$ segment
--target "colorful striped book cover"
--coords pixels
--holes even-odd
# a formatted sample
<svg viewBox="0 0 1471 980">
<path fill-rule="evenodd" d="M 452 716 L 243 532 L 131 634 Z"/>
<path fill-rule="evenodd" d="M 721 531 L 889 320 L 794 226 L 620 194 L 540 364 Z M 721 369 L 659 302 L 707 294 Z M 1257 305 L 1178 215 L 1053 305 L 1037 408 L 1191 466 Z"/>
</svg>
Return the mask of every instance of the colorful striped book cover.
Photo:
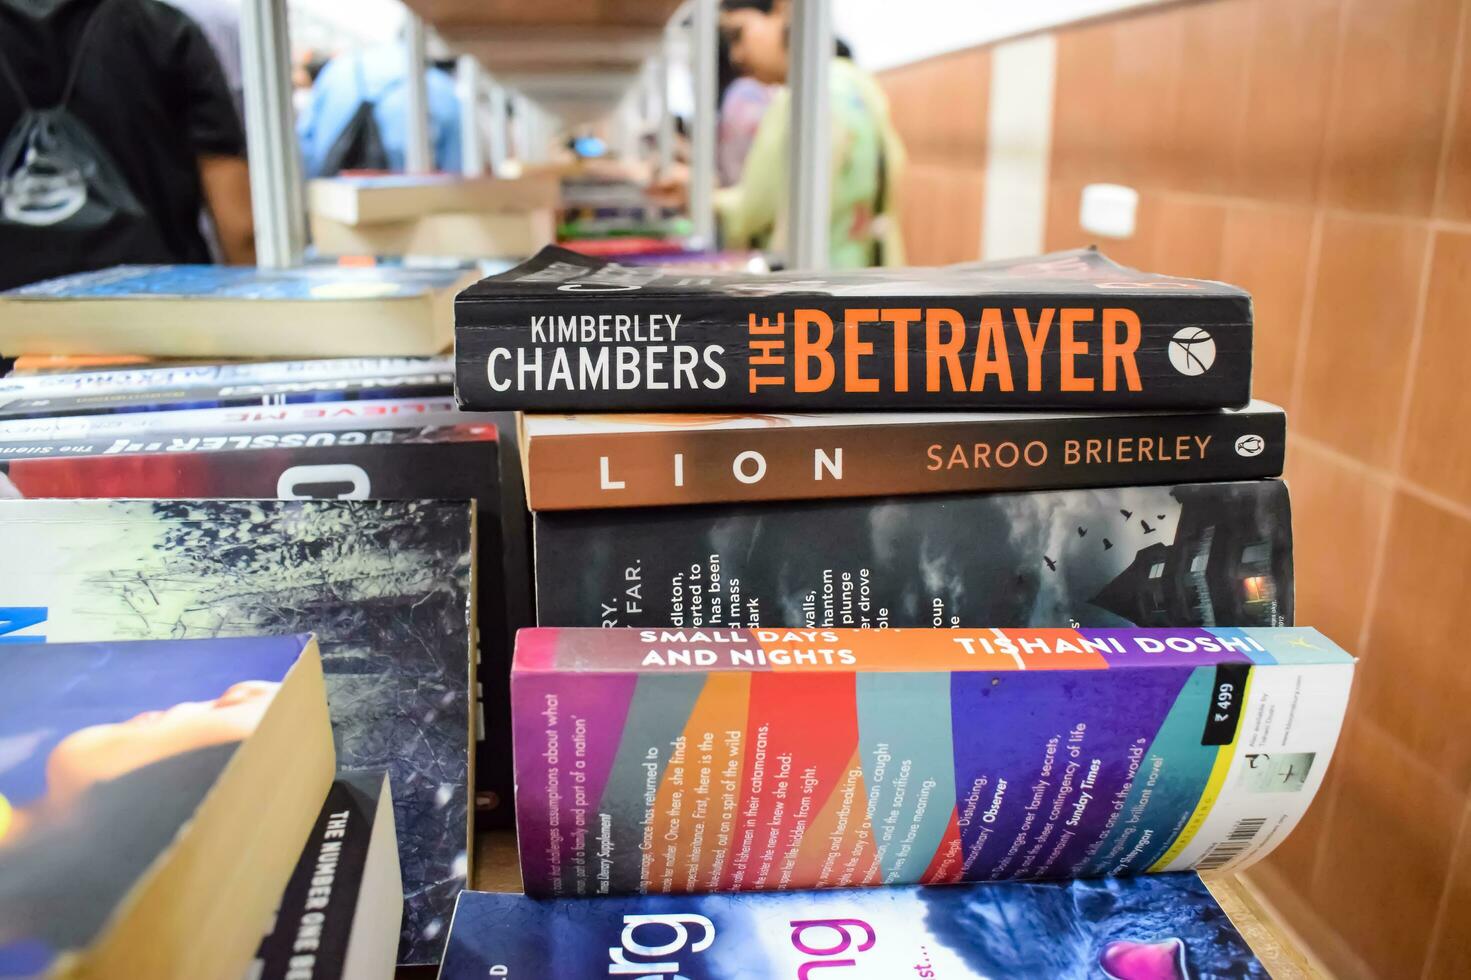
<svg viewBox="0 0 1471 980">
<path fill-rule="evenodd" d="M 526 891 L 537 896 L 733 891 L 1053 878 L 1243 867 L 1268 853 L 1292 830 L 1315 794 L 1337 741 L 1355 660 L 1314 629 L 1288 628 L 889 630 L 786 630 L 530 629 L 519 633 L 512 681 L 520 852 Z"/>
</svg>

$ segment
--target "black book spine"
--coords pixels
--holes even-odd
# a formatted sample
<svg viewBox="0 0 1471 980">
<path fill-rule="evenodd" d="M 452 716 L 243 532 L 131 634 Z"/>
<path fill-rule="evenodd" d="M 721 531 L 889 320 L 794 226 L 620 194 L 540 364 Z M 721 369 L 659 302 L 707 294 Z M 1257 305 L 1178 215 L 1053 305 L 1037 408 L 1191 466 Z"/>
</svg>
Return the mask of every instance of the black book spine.
<svg viewBox="0 0 1471 980">
<path fill-rule="evenodd" d="M 833 296 L 619 298 L 618 294 L 571 294 L 564 300 L 461 298 L 456 303 L 456 393 L 466 409 L 553 411 L 682 410 L 795 411 L 907 409 L 1116 409 L 1239 407 L 1250 399 L 1252 303 L 1243 295 L 1013 296 L 1002 300 L 959 297 Z"/>
<path fill-rule="evenodd" d="M 545 627 L 957 627 L 1282 626 L 1293 622 L 1292 534 L 1287 486 L 1279 480 L 1244 482 L 715 506 L 537 513 L 535 521 L 538 622 Z"/>
<path fill-rule="evenodd" d="M 274 924 L 256 952 L 255 980 L 288 980 L 305 975 L 318 980 L 344 980 L 343 969 L 367 863 L 379 796 L 384 787 L 384 773 L 364 771 L 339 775 L 332 785 L 296 867 L 284 891 Z"/>
</svg>

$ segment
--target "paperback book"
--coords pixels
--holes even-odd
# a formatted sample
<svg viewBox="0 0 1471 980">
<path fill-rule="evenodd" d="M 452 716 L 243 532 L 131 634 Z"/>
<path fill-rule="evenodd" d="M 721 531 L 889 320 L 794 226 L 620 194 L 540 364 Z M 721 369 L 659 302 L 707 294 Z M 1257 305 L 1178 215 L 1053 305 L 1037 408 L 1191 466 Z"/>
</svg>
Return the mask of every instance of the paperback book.
<svg viewBox="0 0 1471 980">
<path fill-rule="evenodd" d="M 1293 624 L 1292 530 L 1287 486 L 1279 480 L 1138 487 L 536 513 L 534 519 L 538 622 L 543 626 L 757 627 L 966 627 L 1002 623 L 1020 626 L 1277 626 Z"/>
<path fill-rule="evenodd" d="M 0 419 L 122 413 L 242 406 L 260 406 L 367 399 L 446 396 L 452 392 L 452 361 L 448 358 L 365 358 L 146 368 L 0 379 Z"/>
<path fill-rule="evenodd" d="M 344 769 L 383 769 L 390 772 L 406 901 L 398 958 L 404 963 L 436 962 L 455 895 L 465 884 L 470 841 L 468 797 L 472 756 L 471 672 L 474 628 L 474 504 L 436 501 L 0 500 L 0 518 L 7 554 L 25 557 L 0 567 L 0 592 L 8 603 L 0 627 L 3 648 L 91 639 L 179 639 L 314 631 L 320 641 L 338 763 Z M 311 806 L 314 815 L 327 788 L 323 784 Z M 279 898 L 284 876 L 270 899 Z"/>
<path fill-rule="evenodd" d="M 1019 490 L 1253 479 L 1281 476 L 1285 444 L 1285 412 L 1273 405 L 1255 400 L 1242 410 L 1081 413 L 834 413 L 819 415 L 523 415 L 521 448 L 532 510 L 588 509 L 754 501 L 926 494 L 1000 489 Z"/>
<path fill-rule="evenodd" d="M 437 212 L 515 212 L 556 209 L 560 200 L 560 181 L 550 173 L 513 178 L 491 177 L 470 178 L 454 174 L 391 174 L 351 175 L 311 180 L 307 188 L 309 213 L 351 226 L 406 220 Z"/>
<path fill-rule="evenodd" d="M 516 737 L 518 842 L 526 893 L 544 897 L 872 886 L 1105 876 L 1189 870 L 1240 870 L 1269 853 L 1291 832 L 1313 798 L 1333 754 L 1349 693 L 1354 660 L 1316 631 L 1301 628 L 993 629 L 968 630 L 526 630 L 519 637 L 513 684 Z"/>
<path fill-rule="evenodd" d="M 313 245 L 320 254 L 342 256 L 401 256 L 424 257 L 521 259 L 554 241 L 556 225 L 553 209 L 523 211 L 448 211 L 424 214 L 415 218 L 367 224 L 348 224 L 319 213 L 309 214 Z"/>
<path fill-rule="evenodd" d="M 396 847 L 391 796 L 385 771 L 342 773 L 333 783 L 277 907 L 272 927 L 261 943 L 246 980 L 393 980 L 404 897 Z"/>
<path fill-rule="evenodd" d="M 334 757 L 320 660 L 313 637 L 299 635 L 167 641 L 34 644 L 0 642 L 0 977 L 241 977 L 259 940 L 259 931 L 286 883 L 332 777 Z M 0 627 L 30 614 L 24 609 L 0 609 Z"/>
<path fill-rule="evenodd" d="M 540 901 L 513 894 L 463 893 L 458 901 L 439 980 L 476 980 L 496 976 L 603 980 L 615 971 L 646 977 L 727 980 L 839 977 L 848 980 L 967 980 L 1085 980 L 1184 980 L 1188 978 L 1267 978 L 1269 973 L 1202 880 L 1191 873 L 1126 879 L 733 895 L 640 896 Z"/>
<path fill-rule="evenodd" d="M 946 267 L 762 274 L 705 273 L 621 265 L 550 247 L 515 269 L 483 280 L 460 293 L 455 304 L 457 394 L 465 408 L 537 411 L 719 410 L 750 411 L 1241 407 L 1249 401 L 1252 313 L 1249 294 L 1229 285 L 1142 273 L 1113 263 L 1094 250 L 1061 252 L 1032 259 Z"/>
<path fill-rule="evenodd" d="M 451 344 L 452 296 L 475 275 L 459 269 L 355 268 L 324 266 L 271 269 L 198 265 L 122 266 L 43 281 L 0 293 L 0 350 L 7 354 L 124 354 L 166 357 L 314 358 L 339 356 L 399 356 L 439 354 Z"/>
</svg>

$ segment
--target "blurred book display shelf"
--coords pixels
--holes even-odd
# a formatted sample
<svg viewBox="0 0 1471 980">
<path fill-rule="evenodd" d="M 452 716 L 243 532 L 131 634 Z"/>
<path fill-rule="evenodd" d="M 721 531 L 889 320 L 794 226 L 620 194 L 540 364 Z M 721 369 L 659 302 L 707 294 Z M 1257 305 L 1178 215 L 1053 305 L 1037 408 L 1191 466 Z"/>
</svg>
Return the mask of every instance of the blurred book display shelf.
<svg viewBox="0 0 1471 980">
<path fill-rule="evenodd" d="M 308 186 L 308 212 L 313 244 L 320 255 L 388 255 L 491 258 L 520 258 L 553 241 L 560 183 L 554 174 L 537 174 L 516 178 L 470 178 L 440 174 L 416 175 L 391 174 L 350 176 L 314 180 Z"/>
</svg>

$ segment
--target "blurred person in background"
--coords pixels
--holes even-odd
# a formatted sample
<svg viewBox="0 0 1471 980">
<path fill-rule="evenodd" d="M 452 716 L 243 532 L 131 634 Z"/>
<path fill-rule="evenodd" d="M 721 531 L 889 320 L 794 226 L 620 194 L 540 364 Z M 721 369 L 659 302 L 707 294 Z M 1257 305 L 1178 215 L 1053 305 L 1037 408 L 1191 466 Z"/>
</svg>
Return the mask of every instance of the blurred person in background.
<svg viewBox="0 0 1471 980">
<path fill-rule="evenodd" d="M 243 71 L 240 32 L 240 13 L 238 3 L 231 3 L 226 0 L 168 0 L 171 4 L 190 16 L 201 29 L 215 53 L 238 114 L 244 120 L 243 85 Z"/>
<path fill-rule="evenodd" d="M 345 169 L 383 169 L 400 172 L 406 169 L 407 118 L 406 93 L 407 58 L 404 43 L 400 41 L 336 55 L 327 63 L 314 80 L 310 96 L 298 117 L 297 128 L 307 177 L 333 176 Z M 454 78 L 436 66 L 426 69 L 426 92 L 430 121 L 430 137 L 434 169 L 441 171 L 458 170 L 461 160 L 459 105 Z M 361 154 L 343 143 L 361 139 L 376 140 L 378 145 Z M 359 135 L 364 128 L 375 131 L 371 138 Z"/>
<path fill-rule="evenodd" d="M 719 109 L 717 136 L 717 173 L 720 187 L 731 187 L 739 182 L 746 160 L 762 119 L 779 89 L 737 71 L 730 57 L 730 44 L 722 33 L 719 44 L 717 83 Z"/>
<path fill-rule="evenodd" d="M 832 207 L 829 264 L 835 268 L 903 264 L 903 248 L 898 219 L 896 191 L 905 160 L 903 147 L 889 117 L 887 100 L 876 82 L 846 57 L 836 57 L 829 63 L 832 183 Z M 733 70 L 769 86 L 782 86 L 761 118 L 737 182 L 716 192 L 715 203 L 725 247 L 784 248 L 786 238 L 788 169 L 791 117 L 790 94 L 786 87 L 789 65 L 790 0 L 722 0 L 721 30 L 729 46 Z M 675 173 L 654 191 L 669 201 L 687 198 L 688 173 Z"/>
<path fill-rule="evenodd" d="M 199 26 L 180 10 L 155 0 L 0 0 L 0 288 L 123 263 L 207 263 L 212 259 L 198 220 L 202 207 L 213 217 L 225 259 L 237 263 L 254 262 L 253 228 L 243 129 L 219 62 Z"/>
</svg>

